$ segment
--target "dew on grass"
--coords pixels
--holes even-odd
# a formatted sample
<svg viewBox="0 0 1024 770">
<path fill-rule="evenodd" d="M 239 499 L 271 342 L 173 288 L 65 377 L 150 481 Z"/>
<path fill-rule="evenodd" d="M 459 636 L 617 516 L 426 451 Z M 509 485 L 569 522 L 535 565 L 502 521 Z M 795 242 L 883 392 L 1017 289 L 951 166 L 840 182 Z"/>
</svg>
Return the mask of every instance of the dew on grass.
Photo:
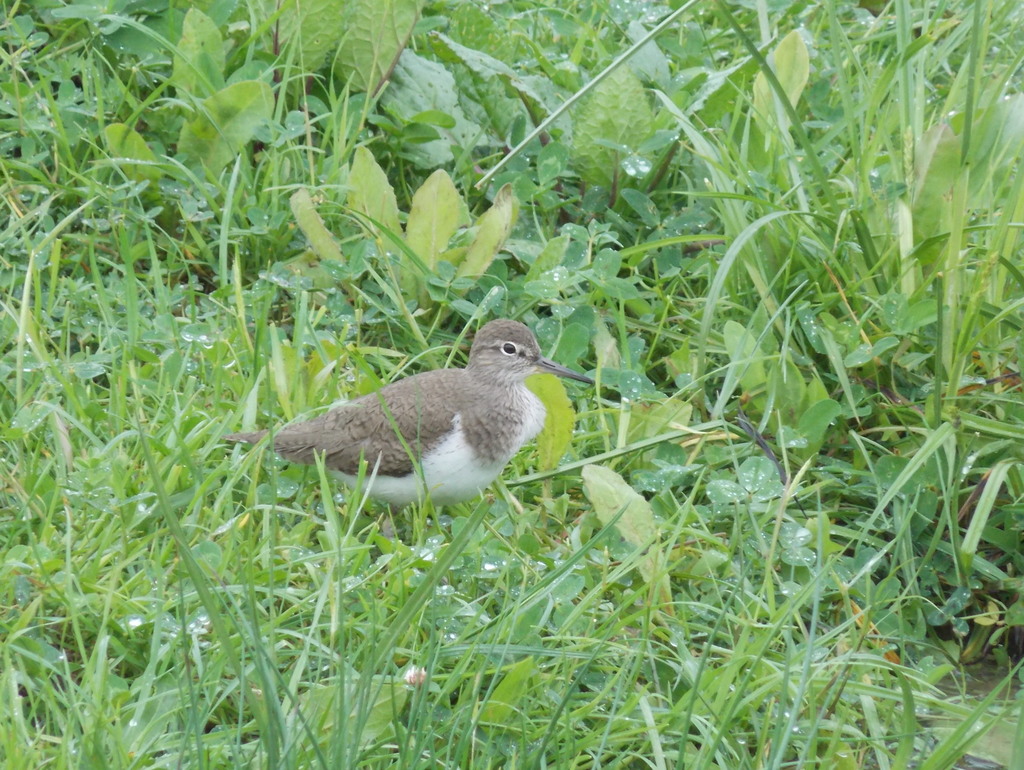
<svg viewBox="0 0 1024 770">
<path fill-rule="evenodd" d="M 481 568 L 486 573 L 493 573 L 508 567 L 508 561 L 505 559 L 486 559 L 481 562 Z"/>
<path fill-rule="evenodd" d="M 106 368 L 101 364 L 94 362 L 81 362 L 72 364 L 71 369 L 73 374 L 81 380 L 92 379 L 106 374 Z"/>
<path fill-rule="evenodd" d="M 808 528 L 790 522 L 786 522 L 780 527 L 779 536 L 779 543 L 785 548 L 794 548 L 804 546 L 811 542 L 813 535 Z"/>
<path fill-rule="evenodd" d="M 145 619 L 140 615 L 134 614 L 136 615 L 130 615 L 126 617 L 125 622 L 126 626 L 130 629 L 137 629 L 145 623 Z"/>
<path fill-rule="evenodd" d="M 810 548 L 803 547 L 785 549 L 782 553 L 781 556 L 783 562 L 791 566 L 802 567 L 811 567 L 816 563 L 817 559 L 816 554 Z"/>
<path fill-rule="evenodd" d="M 975 451 L 968 454 L 961 468 L 961 478 L 966 478 L 972 469 L 979 456 L 979 452 Z"/>
<path fill-rule="evenodd" d="M 802 589 L 800 585 L 793 581 L 784 581 L 779 588 L 781 595 L 788 597 L 793 597 L 798 595 Z"/>
<path fill-rule="evenodd" d="M 186 624 L 186 631 L 193 636 L 199 636 L 209 634 L 211 626 L 211 620 L 209 614 L 204 611 L 200 611 Z"/>
<path fill-rule="evenodd" d="M 95 233 L 105 233 L 111 231 L 111 221 L 105 218 L 83 218 L 81 222 L 82 226 L 91 230 Z"/>
<path fill-rule="evenodd" d="M 278 477 L 275 489 L 277 498 L 279 501 L 293 498 L 297 493 L 300 487 L 299 483 L 292 479 L 285 477 Z"/>
<path fill-rule="evenodd" d="M 545 273 L 546 276 L 556 284 L 562 284 L 568 281 L 570 277 L 570 273 L 568 269 L 563 266 L 556 266 Z"/>
<path fill-rule="evenodd" d="M 341 580 L 341 589 L 343 593 L 346 593 L 354 590 L 364 583 L 364 578 L 361 576 L 347 576 Z"/>
<path fill-rule="evenodd" d="M 288 562 L 293 564 L 301 562 L 312 561 L 317 558 L 317 552 L 303 546 L 296 545 L 290 547 L 288 551 Z"/>
<path fill-rule="evenodd" d="M 216 340 L 216 335 L 213 334 L 207 324 L 197 323 L 187 325 L 180 330 L 181 339 L 187 342 L 194 342 L 199 344 L 205 348 L 212 348 Z"/>
<path fill-rule="evenodd" d="M 635 178 L 642 177 L 648 174 L 652 168 L 652 164 L 648 159 L 636 154 L 632 154 L 621 161 L 622 169 L 628 175 Z"/>
<path fill-rule="evenodd" d="M 427 538 L 423 545 L 418 547 L 414 551 L 417 557 L 426 561 L 432 561 L 436 558 L 437 554 L 445 542 L 442 536 L 435 535 Z"/>
<path fill-rule="evenodd" d="M 660 21 L 663 13 L 663 7 L 656 3 L 651 3 L 644 0 L 614 0 L 609 6 L 614 19 L 621 22 L 627 20 L 639 19 L 643 21 L 652 22 Z"/>
</svg>

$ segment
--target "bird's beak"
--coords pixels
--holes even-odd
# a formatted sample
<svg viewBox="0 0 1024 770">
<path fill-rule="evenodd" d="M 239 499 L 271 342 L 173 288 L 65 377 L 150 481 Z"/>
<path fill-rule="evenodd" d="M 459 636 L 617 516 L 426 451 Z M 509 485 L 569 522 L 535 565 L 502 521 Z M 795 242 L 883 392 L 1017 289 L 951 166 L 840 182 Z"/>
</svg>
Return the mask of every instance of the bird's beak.
<svg viewBox="0 0 1024 770">
<path fill-rule="evenodd" d="M 536 364 L 537 373 L 548 373 L 563 377 L 572 379 L 589 384 L 594 384 L 594 380 L 586 376 L 575 371 L 560 365 L 550 359 L 542 358 Z"/>
</svg>

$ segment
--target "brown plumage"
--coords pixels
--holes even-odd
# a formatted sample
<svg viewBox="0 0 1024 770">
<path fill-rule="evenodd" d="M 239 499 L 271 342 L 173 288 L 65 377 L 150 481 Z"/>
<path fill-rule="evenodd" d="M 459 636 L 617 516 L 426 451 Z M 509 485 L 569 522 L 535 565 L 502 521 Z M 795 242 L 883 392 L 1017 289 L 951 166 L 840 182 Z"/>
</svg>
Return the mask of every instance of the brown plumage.
<svg viewBox="0 0 1024 770">
<path fill-rule="evenodd" d="M 475 337 L 466 368 L 433 370 L 402 379 L 307 421 L 280 428 L 273 436 L 273 448 L 279 455 L 296 462 L 314 464 L 316 454 L 323 454 L 325 466 L 340 473 L 351 484 L 364 457 L 375 476 L 369 483 L 369 495 L 397 505 L 420 499 L 427 490 L 439 504 L 472 498 L 492 481 L 520 447 L 535 436 L 544 424 L 544 406 L 523 382 L 531 373 L 546 372 L 590 383 L 590 379 L 542 357 L 536 340 L 526 325 L 510 320 L 496 320 L 484 325 Z M 225 435 L 228 441 L 256 443 L 269 431 Z M 413 459 L 422 460 L 422 474 Z"/>
</svg>

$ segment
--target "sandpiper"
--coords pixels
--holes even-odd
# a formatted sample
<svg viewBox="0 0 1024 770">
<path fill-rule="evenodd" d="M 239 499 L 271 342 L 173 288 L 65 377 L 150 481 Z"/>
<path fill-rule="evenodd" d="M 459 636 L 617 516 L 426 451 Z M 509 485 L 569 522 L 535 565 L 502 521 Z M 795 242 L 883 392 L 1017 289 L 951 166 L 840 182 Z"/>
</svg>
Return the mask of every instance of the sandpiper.
<svg viewBox="0 0 1024 770">
<path fill-rule="evenodd" d="M 355 484 L 361 459 L 367 463 L 364 489 L 369 496 L 397 507 L 429 497 L 436 504 L 444 505 L 477 497 L 494 480 L 517 451 L 543 428 L 546 411 L 542 402 L 523 382 L 533 373 L 549 373 L 591 384 L 592 379 L 543 357 L 533 333 L 523 324 L 512 320 L 494 320 L 481 327 L 474 340 L 466 367 L 428 371 L 399 380 L 308 421 L 289 425 L 273 432 L 273 450 L 288 460 L 312 465 L 317 455 L 323 455 L 326 468 L 336 471 L 347 484 Z M 269 433 L 265 431 L 225 435 L 228 441 L 256 443 Z"/>
</svg>

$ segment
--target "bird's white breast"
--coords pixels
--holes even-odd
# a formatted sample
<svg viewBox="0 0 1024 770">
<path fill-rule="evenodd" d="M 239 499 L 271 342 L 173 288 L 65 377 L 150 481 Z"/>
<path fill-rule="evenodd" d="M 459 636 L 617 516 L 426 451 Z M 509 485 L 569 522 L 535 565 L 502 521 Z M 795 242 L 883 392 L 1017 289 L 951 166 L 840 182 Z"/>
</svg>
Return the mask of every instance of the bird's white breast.
<svg viewBox="0 0 1024 770">
<path fill-rule="evenodd" d="M 368 470 L 363 489 L 372 497 L 394 505 L 402 505 L 421 500 L 427 492 L 435 504 L 444 505 L 471 499 L 482 493 L 499 475 L 513 455 L 526 443 L 537 435 L 544 426 L 545 408 L 537 396 L 523 386 L 514 393 L 515 409 L 523 416 L 506 454 L 493 460 L 484 460 L 475 453 L 466 439 L 459 414 L 453 418 L 453 430 L 429 450 L 421 460 L 419 472 L 400 477 L 374 476 L 372 465 Z M 345 474 L 338 474 L 350 485 L 355 484 L 355 477 Z"/>
</svg>

